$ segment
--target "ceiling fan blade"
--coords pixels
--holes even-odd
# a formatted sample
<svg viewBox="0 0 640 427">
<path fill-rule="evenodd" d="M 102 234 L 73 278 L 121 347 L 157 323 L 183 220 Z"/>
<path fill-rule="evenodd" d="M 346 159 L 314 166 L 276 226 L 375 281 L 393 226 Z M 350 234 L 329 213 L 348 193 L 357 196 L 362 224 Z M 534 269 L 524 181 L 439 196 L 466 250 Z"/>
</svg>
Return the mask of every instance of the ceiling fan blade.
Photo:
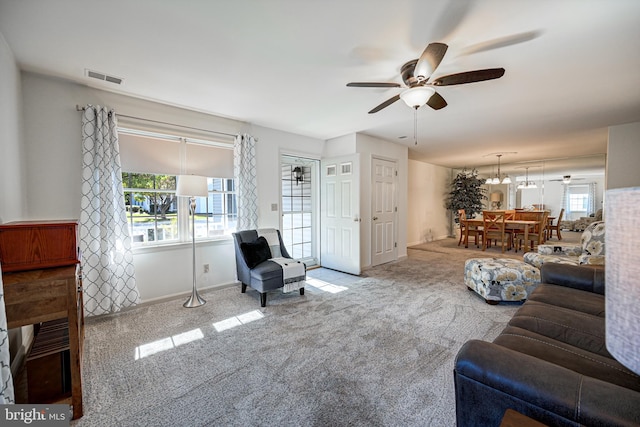
<svg viewBox="0 0 640 427">
<path fill-rule="evenodd" d="M 435 92 L 428 101 L 427 105 L 433 109 L 436 110 L 442 109 L 448 105 L 447 103 L 441 95 L 436 92 Z"/>
<path fill-rule="evenodd" d="M 540 36 L 542 32 L 537 30 L 510 35 L 490 40 L 489 40 L 469 46 L 461 50 L 460 55 L 467 55 L 490 50 L 497 49 L 529 41 L 534 39 Z"/>
<path fill-rule="evenodd" d="M 401 76 L 403 81 L 407 87 L 412 87 L 418 82 L 414 77 L 414 72 L 415 66 L 417 62 L 417 58 L 413 60 L 408 62 L 404 64 L 401 68 Z"/>
<path fill-rule="evenodd" d="M 398 94 L 382 103 L 374 108 L 370 111 L 367 113 L 371 114 L 375 113 L 383 109 L 392 104 L 400 99 L 400 95 Z"/>
<path fill-rule="evenodd" d="M 441 43 L 430 43 L 424 50 L 417 63 L 413 75 L 420 81 L 426 81 L 440 64 L 448 48 L 447 44 Z"/>
<path fill-rule="evenodd" d="M 396 88 L 401 87 L 401 85 L 397 83 L 383 82 L 352 82 L 345 85 L 348 87 L 361 87 L 384 88 Z"/>
<path fill-rule="evenodd" d="M 458 73 L 440 77 L 434 80 L 432 84 L 436 86 L 443 86 L 464 84 L 494 79 L 502 77 L 505 72 L 504 68 L 494 68 L 492 69 L 487 69 Z"/>
</svg>

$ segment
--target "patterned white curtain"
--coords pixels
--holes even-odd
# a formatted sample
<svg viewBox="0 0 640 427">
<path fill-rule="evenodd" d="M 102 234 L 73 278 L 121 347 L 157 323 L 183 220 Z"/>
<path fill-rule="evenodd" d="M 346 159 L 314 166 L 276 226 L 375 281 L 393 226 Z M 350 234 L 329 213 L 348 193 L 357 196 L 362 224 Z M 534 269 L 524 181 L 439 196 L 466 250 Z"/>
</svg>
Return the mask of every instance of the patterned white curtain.
<svg viewBox="0 0 640 427">
<path fill-rule="evenodd" d="M 595 213 L 596 211 L 596 184 L 597 183 L 593 182 L 589 184 L 588 203 L 589 204 L 588 209 L 588 214 Z"/>
<path fill-rule="evenodd" d="M 569 193 L 570 193 L 569 189 L 569 185 L 565 184 L 563 186 L 563 191 L 561 203 L 561 207 L 565 207 L 565 217 L 567 220 L 571 218 L 571 212 L 569 200 L 570 200 Z"/>
<path fill-rule="evenodd" d="M 126 218 L 117 130 L 117 119 L 114 111 L 104 107 L 87 105 L 82 118 L 82 148 L 83 152 L 81 213 L 80 224 L 80 247 L 82 255 L 84 298 L 85 312 L 87 316 L 116 312 L 123 308 L 135 305 L 139 302 L 139 293 L 135 282 L 131 240 Z"/>
<path fill-rule="evenodd" d="M 10 355 L 8 331 L 6 317 L 2 279 L 1 268 L 0 271 L 0 404 L 6 404 L 15 403 L 13 383 L 10 366 Z"/>
<path fill-rule="evenodd" d="M 257 229 L 258 221 L 258 209 L 257 186 L 255 149 L 256 139 L 248 134 L 236 135 L 234 146 L 234 175 L 236 186 L 237 209 L 238 213 L 237 230 Z"/>
</svg>

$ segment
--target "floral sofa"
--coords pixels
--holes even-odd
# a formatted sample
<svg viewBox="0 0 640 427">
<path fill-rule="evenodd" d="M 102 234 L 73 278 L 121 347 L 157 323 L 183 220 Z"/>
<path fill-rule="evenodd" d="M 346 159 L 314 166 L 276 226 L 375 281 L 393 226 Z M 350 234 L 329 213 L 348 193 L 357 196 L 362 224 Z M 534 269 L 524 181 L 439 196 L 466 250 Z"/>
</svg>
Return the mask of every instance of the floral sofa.
<svg viewBox="0 0 640 427">
<path fill-rule="evenodd" d="M 525 253 L 523 258 L 525 262 L 535 267 L 539 268 L 546 262 L 577 265 L 581 264 L 600 265 L 604 265 L 605 251 L 605 223 L 602 221 L 596 221 L 588 225 L 582 234 L 580 245 L 566 245 L 548 244 L 538 245 L 538 252 L 529 252 Z"/>
<path fill-rule="evenodd" d="M 602 209 L 600 209 L 590 216 L 586 217 L 582 217 L 577 220 L 569 220 L 561 221 L 560 228 L 564 230 L 577 231 L 584 231 L 592 222 L 602 221 L 602 217 L 603 213 Z"/>
</svg>

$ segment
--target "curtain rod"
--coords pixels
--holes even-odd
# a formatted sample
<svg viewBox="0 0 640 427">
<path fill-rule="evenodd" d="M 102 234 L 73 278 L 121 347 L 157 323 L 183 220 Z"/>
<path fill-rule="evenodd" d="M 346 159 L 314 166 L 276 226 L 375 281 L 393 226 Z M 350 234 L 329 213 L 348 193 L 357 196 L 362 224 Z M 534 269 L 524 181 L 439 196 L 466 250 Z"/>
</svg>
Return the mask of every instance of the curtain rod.
<svg viewBox="0 0 640 427">
<path fill-rule="evenodd" d="M 182 125 L 166 122 L 149 119 L 132 116 L 117 113 L 117 116 L 122 117 L 138 120 L 173 126 L 194 130 L 229 136 L 234 138 L 238 135 L 228 133 L 199 128 Z M 80 106 L 76 103 L 76 111 L 85 111 L 86 108 Z"/>
</svg>

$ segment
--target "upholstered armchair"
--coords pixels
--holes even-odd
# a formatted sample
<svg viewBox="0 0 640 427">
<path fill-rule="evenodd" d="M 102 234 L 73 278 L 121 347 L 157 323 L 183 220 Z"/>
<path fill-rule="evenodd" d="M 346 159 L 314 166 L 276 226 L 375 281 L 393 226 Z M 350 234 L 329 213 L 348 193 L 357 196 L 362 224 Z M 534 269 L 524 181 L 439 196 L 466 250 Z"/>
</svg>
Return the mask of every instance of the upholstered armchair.
<svg viewBox="0 0 640 427">
<path fill-rule="evenodd" d="M 603 213 L 602 209 L 598 209 L 592 216 L 580 217 L 580 219 L 571 221 L 562 221 L 559 228 L 574 231 L 584 231 L 588 226 L 594 222 L 602 221 L 602 217 Z"/>
<path fill-rule="evenodd" d="M 259 230 L 247 230 L 233 233 L 236 259 L 236 267 L 238 280 L 241 284 L 241 292 L 245 294 L 247 285 L 260 293 L 261 307 L 265 307 L 267 292 L 281 288 L 285 291 L 299 290 L 300 295 L 304 295 L 304 288 L 306 276 L 306 268 L 305 264 L 290 257 L 284 244 L 279 230 L 273 229 L 261 229 Z"/>
<path fill-rule="evenodd" d="M 588 225 L 582 234 L 581 239 L 581 243 L 578 245 L 547 244 L 539 245 L 537 252 L 529 252 L 524 254 L 524 261 L 533 266 L 539 268 L 546 262 L 577 265 L 581 264 L 600 265 L 604 265 L 605 253 L 605 223 L 602 221 L 596 221 Z"/>
</svg>

